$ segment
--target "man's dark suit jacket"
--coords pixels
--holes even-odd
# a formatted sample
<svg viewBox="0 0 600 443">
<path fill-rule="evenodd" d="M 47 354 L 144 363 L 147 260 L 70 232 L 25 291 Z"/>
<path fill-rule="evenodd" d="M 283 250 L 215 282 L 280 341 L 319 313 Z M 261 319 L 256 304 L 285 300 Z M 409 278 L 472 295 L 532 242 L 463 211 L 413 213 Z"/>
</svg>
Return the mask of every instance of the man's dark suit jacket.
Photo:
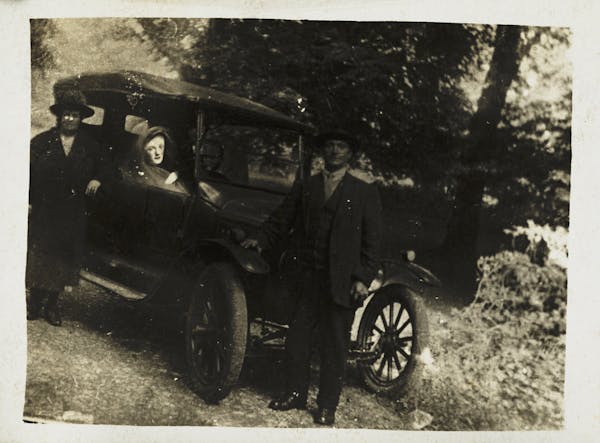
<svg viewBox="0 0 600 443">
<path fill-rule="evenodd" d="M 375 276 L 379 266 L 379 254 L 381 231 L 381 205 L 378 191 L 374 184 L 369 184 L 350 174 L 346 173 L 339 185 L 341 194 L 331 227 L 329 245 L 329 270 L 332 296 L 335 303 L 348 308 L 355 307 L 350 295 L 351 284 L 355 281 L 361 281 L 368 287 Z M 290 193 L 264 224 L 257 239 L 262 249 L 269 249 L 285 241 L 286 236 L 292 235 L 291 244 L 292 249 L 305 244 L 308 225 L 308 211 L 310 199 L 323 189 L 323 174 L 317 174 L 309 178 L 306 188 L 297 180 Z"/>
</svg>

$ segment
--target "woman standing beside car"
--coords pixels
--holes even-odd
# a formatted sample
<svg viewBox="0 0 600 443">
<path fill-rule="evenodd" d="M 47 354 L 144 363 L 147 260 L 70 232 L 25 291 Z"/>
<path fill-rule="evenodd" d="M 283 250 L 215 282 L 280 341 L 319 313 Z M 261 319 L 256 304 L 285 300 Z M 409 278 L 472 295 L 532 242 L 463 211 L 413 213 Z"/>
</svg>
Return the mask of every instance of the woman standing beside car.
<svg viewBox="0 0 600 443">
<path fill-rule="evenodd" d="M 85 195 L 94 196 L 101 186 L 102 178 L 100 145 L 80 128 L 82 120 L 94 114 L 93 110 L 86 105 L 85 98 L 79 91 L 67 91 L 56 97 L 56 103 L 49 108 L 57 118 L 57 126 L 39 134 L 30 141 L 30 175 L 28 248 L 26 278 L 26 285 L 30 292 L 27 308 L 27 318 L 31 320 L 39 318 L 43 308 L 46 320 L 52 325 L 61 326 L 61 320 L 58 305 L 59 293 L 67 286 L 77 284 L 85 237 Z"/>
</svg>

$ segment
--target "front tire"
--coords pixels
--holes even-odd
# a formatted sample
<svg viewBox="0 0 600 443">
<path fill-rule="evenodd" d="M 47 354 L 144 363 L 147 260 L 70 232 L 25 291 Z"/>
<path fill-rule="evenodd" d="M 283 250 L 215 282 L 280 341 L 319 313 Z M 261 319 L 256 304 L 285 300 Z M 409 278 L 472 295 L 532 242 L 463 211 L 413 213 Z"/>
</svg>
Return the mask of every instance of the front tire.
<svg viewBox="0 0 600 443">
<path fill-rule="evenodd" d="M 237 381 L 242 368 L 245 352 L 248 322 L 246 300 L 242 284 L 232 265 L 228 263 L 214 263 L 204 269 L 194 287 L 194 293 L 190 302 L 186 322 L 186 354 L 190 375 L 191 388 L 208 403 L 216 403 L 228 395 L 232 387 Z"/>
<path fill-rule="evenodd" d="M 421 370 L 419 356 L 428 345 L 429 332 L 427 316 L 423 302 L 412 292 L 403 286 L 391 285 L 383 288 L 375 294 L 367 306 L 361 319 L 358 334 L 358 345 L 360 350 L 369 354 L 369 358 L 358 361 L 358 368 L 362 379 L 367 388 L 376 393 L 396 395 L 401 395 L 418 382 Z"/>
</svg>

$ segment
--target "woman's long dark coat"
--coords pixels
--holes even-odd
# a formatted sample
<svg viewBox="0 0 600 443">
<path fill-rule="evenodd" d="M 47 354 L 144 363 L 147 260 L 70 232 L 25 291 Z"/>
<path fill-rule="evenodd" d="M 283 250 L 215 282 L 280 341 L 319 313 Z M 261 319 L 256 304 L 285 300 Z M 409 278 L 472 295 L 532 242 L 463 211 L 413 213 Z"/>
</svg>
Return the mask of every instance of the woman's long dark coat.
<svg viewBox="0 0 600 443">
<path fill-rule="evenodd" d="M 82 256 L 85 237 L 85 190 L 90 180 L 95 178 L 102 182 L 103 178 L 99 167 L 101 152 L 100 145 L 82 130 L 77 133 L 69 155 L 65 155 L 57 127 L 37 135 L 31 140 L 30 151 L 30 189 L 29 200 L 31 207 L 29 220 L 27 266 L 26 279 L 27 286 L 59 292 L 64 286 L 76 283 Z"/>
</svg>

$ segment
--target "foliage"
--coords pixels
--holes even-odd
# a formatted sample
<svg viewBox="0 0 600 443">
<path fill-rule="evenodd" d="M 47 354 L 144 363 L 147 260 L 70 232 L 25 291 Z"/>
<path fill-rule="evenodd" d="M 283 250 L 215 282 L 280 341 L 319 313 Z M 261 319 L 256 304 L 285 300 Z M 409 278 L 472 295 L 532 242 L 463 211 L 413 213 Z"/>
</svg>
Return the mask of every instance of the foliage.
<svg viewBox="0 0 600 443">
<path fill-rule="evenodd" d="M 492 211 L 494 215 L 501 214 L 504 226 L 521 225 L 531 218 L 540 224 L 548 223 L 553 226 L 568 226 L 569 209 L 571 143 L 571 116 L 572 100 L 571 96 L 572 70 L 569 53 L 571 35 L 569 30 L 564 28 L 531 28 L 525 34 L 529 52 L 521 64 L 519 75 L 509 91 L 498 135 L 491 176 L 487 184 L 491 194 L 499 199 L 500 205 Z"/>
<path fill-rule="evenodd" d="M 54 22 L 49 19 L 32 19 L 30 22 L 30 35 L 31 53 L 32 71 L 37 70 L 45 71 L 55 66 L 55 61 L 54 56 L 47 44 L 47 40 L 52 38 L 56 32 L 56 28 Z"/>
<path fill-rule="evenodd" d="M 462 287 L 465 294 L 470 294 L 469 288 L 474 281 L 474 274 L 477 255 L 476 251 L 481 221 L 481 207 L 485 190 L 487 163 L 493 150 L 498 126 L 506 99 L 507 92 L 517 73 L 521 56 L 519 49 L 521 30 L 519 26 L 499 25 L 496 30 L 493 52 L 480 96 L 477 102 L 477 108 L 470 119 L 465 146 L 460 155 L 461 167 L 464 171 L 456 176 L 454 199 L 454 206 L 448 222 L 448 228 L 441 252 L 448 258 L 454 256 L 459 258 L 451 273 L 459 277 L 458 287 Z"/>
<path fill-rule="evenodd" d="M 566 332 L 565 314 L 566 310 L 566 271 L 554 265 L 540 266 L 532 263 L 527 255 L 516 252 L 503 251 L 495 256 L 481 258 L 478 265 L 482 275 L 474 304 L 489 327 L 510 322 L 515 315 L 527 325 L 527 336 L 542 341 L 547 335 L 558 336 Z"/>
<path fill-rule="evenodd" d="M 547 249 L 547 260 L 551 263 L 566 269 L 568 256 L 567 245 L 567 232 L 566 228 L 560 226 L 554 229 L 547 224 L 542 226 L 536 224 L 531 220 L 527 220 L 527 226 L 517 226 L 510 229 L 505 229 L 504 232 L 513 237 L 513 244 L 521 237 L 525 237 L 528 243 L 524 252 L 528 252 L 530 256 L 539 251 L 539 245 L 543 243 Z"/>
<path fill-rule="evenodd" d="M 400 401 L 406 407 L 418 407 L 434 415 L 434 427 L 449 429 L 556 429 L 561 427 L 563 410 L 566 285 L 566 270 L 553 266 L 541 266 L 531 263 L 527 255 L 518 252 L 504 251 L 494 256 L 481 258 L 479 262 L 481 277 L 475 302 L 463 310 L 453 309 L 449 316 L 433 317 L 438 321 L 431 325 L 431 347 L 435 361 L 425 355 L 426 370 L 420 388 Z"/>
<path fill-rule="evenodd" d="M 481 46 L 492 37 L 491 27 L 443 24 L 336 22 L 267 20 L 212 20 L 209 24 L 180 20 L 175 22 L 179 31 L 178 39 L 164 38 L 165 21 L 141 19 L 147 38 L 152 40 L 178 65 L 184 78 L 250 97 L 320 126 L 339 126 L 352 130 L 378 170 L 389 176 L 406 174 L 439 177 L 442 173 L 444 158 L 449 155 L 448 143 L 456 133 L 465 127 L 471 107 L 456 80 L 469 76 L 474 68 L 483 63 Z M 434 156 L 441 162 L 426 161 Z M 182 46 L 181 41 L 193 42 Z"/>
</svg>

